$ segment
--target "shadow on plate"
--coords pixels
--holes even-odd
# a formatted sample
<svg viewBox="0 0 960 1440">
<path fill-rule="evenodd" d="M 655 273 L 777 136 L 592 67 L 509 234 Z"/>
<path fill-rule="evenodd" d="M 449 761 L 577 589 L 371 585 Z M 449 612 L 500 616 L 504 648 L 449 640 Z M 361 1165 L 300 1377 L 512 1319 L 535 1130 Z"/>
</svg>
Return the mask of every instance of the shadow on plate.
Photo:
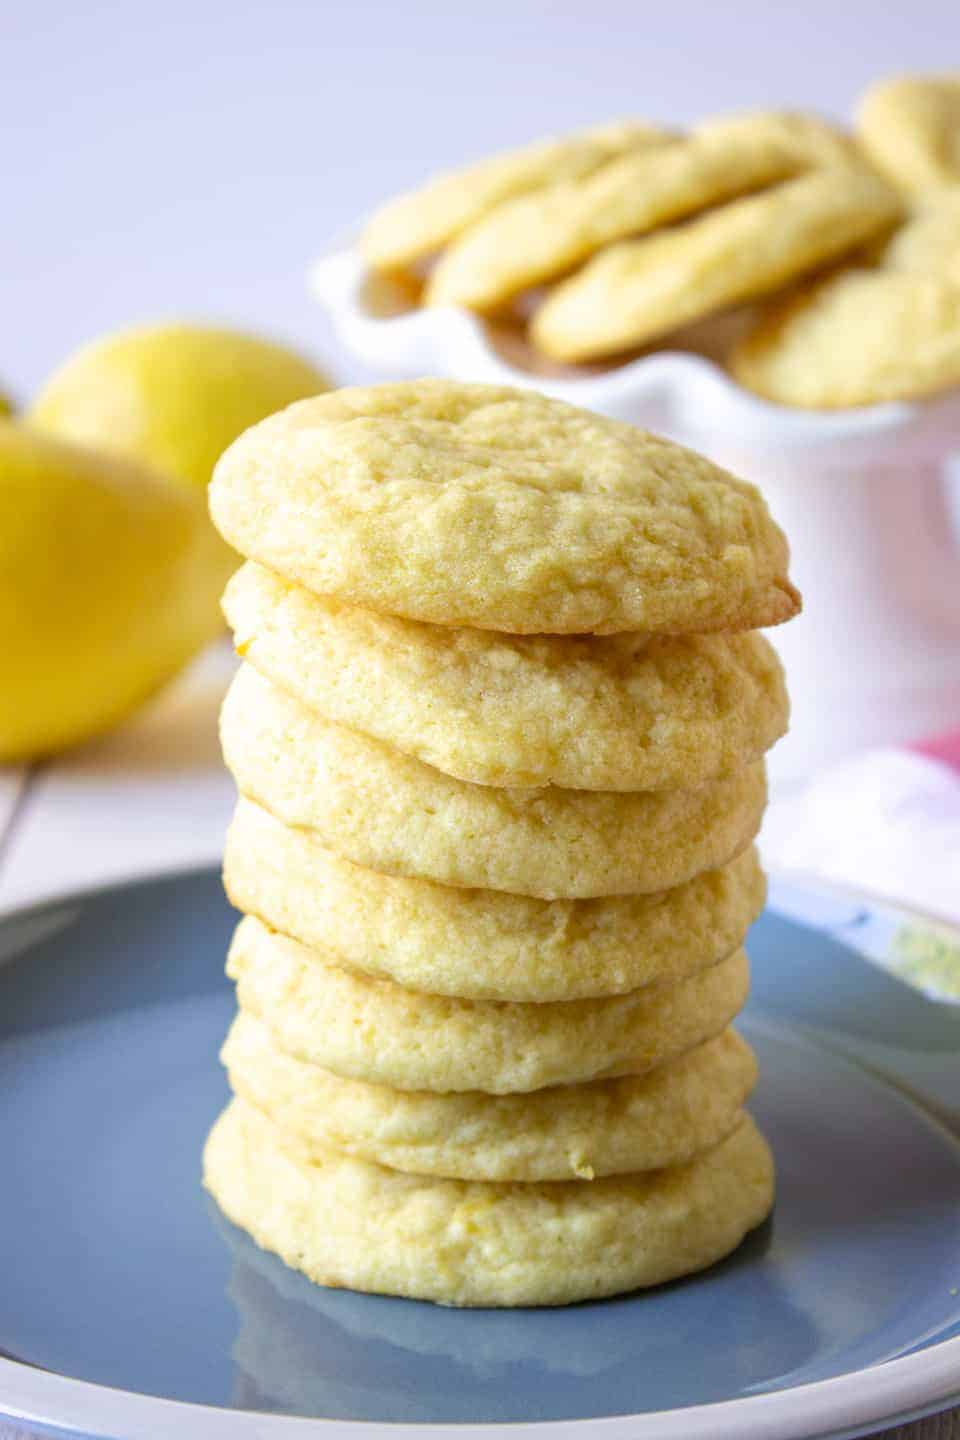
<svg viewBox="0 0 960 1440">
<path fill-rule="evenodd" d="M 762 1265 L 774 1235 L 772 1221 L 757 1229 L 732 1256 L 703 1274 L 630 1296 L 554 1309 L 464 1310 L 316 1286 L 253 1243 L 211 1204 L 211 1215 L 233 1258 L 229 1292 L 240 1322 L 232 1353 L 237 1370 L 232 1403 L 240 1407 L 319 1417 L 402 1422 L 498 1422 L 614 1415 L 703 1402 L 746 1388 L 805 1362 L 816 1346 L 816 1331 L 783 1294 L 777 1276 Z"/>
</svg>

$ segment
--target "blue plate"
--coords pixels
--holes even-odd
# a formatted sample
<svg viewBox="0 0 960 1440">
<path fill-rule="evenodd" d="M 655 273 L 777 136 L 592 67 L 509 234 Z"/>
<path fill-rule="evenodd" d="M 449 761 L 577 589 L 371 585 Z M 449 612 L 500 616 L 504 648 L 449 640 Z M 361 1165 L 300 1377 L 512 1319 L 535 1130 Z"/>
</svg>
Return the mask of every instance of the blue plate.
<svg viewBox="0 0 960 1440">
<path fill-rule="evenodd" d="M 0 1352 L 0 1412 L 83 1436 L 225 1438 L 355 1434 L 337 1421 L 367 1421 L 400 1436 L 398 1424 L 497 1427 L 496 1435 L 551 1433 L 555 1422 L 610 1418 L 610 1437 L 781 1437 L 856 1433 L 960 1399 L 960 1149 L 948 1128 L 960 1122 L 960 1010 L 877 965 L 914 964 L 918 923 L 892 910 L 781 883 L 751 937 L 755 990 L 742 1027 L 759 1052 L 763 1077 L 752 1107 L 776 1151 L 779 1181 L 776 1215 L 726 1262 L 698 1277 L 638 1295 L 553 1311 L 463 1311 L 315 1287 L 257 1248 L 219 1215 L 198 1184 L 202 1139 L 227 1095 L 216 1056 L 234 1004 L 221 967 L 233 920 L 214 873 L 203 872 L 115 888 L 51 904 L 0 920 Z"/>
</svg>

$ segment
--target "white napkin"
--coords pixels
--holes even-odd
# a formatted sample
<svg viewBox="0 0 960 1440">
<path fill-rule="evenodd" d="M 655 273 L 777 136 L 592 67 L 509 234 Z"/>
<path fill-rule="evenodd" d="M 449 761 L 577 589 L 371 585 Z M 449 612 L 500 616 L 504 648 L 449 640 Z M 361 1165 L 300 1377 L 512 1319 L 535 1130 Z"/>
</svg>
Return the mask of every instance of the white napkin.
<svg viewBox="0 0 960 1440">
<path fill-rule="evenodd" d="M 868 751 L 828 768 L 801 788 L 773 795 L 760 843 L 767 868 L 823 878 L 960 923 L 960 774 L 944 762 L 910 750 L 886 748 Z"/>
</svg>

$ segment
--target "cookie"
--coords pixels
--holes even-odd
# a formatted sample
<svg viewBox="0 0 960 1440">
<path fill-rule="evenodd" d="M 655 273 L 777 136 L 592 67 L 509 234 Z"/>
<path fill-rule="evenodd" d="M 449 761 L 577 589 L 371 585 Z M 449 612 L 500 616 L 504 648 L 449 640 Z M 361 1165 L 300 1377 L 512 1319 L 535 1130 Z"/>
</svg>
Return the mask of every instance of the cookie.
<svg viewBox="0 0 960 1440">
<path fill-rule="evenodd" d="M 377 871 L 549 899 L 640 893 L 668 889 L 727 862 L 745 848 L 759 828 L 766 796 L 763 761 L 692 791 L 596 792 L 555 789 L 501 789 L 459 781 L 370 737 L 324 720 L 244 664 L 233 681 L 223 706 L 220 729 L 224 756 L 241 792 L 287 824 L 311 830 L 320 842 L 345 859 Z"/>
<path fill-rule="evenodd" d="M 285 826 L 252 802 L 241 799 L 227 836 L 223 881 L 231 901 L 243 912 L 256 915 L 270 927 L 327 953 L 344 967 L 387 978 L 414 990 L 488 1000 L 560 1001 L 624 993 L 648 984 L 679 980 L 736 950 L 764 904 L 765 880 L 753 847 L 720 869 L 709 871 L 674 889 L 650 895 L 548 901 L 489 890 L 456 888 L 423 880 L 382 875 L 341 859 L 306 832 Z"/>
<path fill-rule="evenodd" d="M 658 1168 L 683 1162 L 729 1135 L 756 1080 L 756 1062 L 750 1047 L 731 1030 L 647 1074 L 546 1089 L 527 1094 L 493 1096 L 477 1092 L 446 1094 L 400 1090 L 341 1077 L 288 1056 L 276 1046 L 267 1027 L 250 1016 L 240 1014 L 230 1030 L 221 1055 L 233 1090 L 295 1137 L 312 1159 L 331 1149 L 407 1172 L 458 1179 L 529 1181 L 586 1179 Z"/>
<path fill-rule="evenodd" d="M 773 1199 L 773 1162 L 768 1148 L 748 1116 L 724 1142 L 686 1164 L 644 1174 L 579 1183 L 503 1184 L 436 1179 L 409 1175 L 332 1151 L 311 1158 L 298 1149 L 264 1116 L 242 1101 L 234 1101 L 219 1119 L 208 1140 L 204 1160 L 205 1185 L 229 1219 L 317 1283 L 464 1305 L 559 1305 L 653 1285 L 710 1265 L 731 1251 L 768 1213 Z"/>
<path fill-rule="evenodd" d="M 340 969 L 322 952 L 272 932 L 254 918 L 246 917 L 237 928 L 228 959 L 227 973 L 236 981 L 240 1008 L 266 1024 L 279 1047 L 294 1057 L 342 1076 L 405 1090 L 470 1091 L 505 1094 L 620 1075 L 642 1073 L 722 1032 L 743 1006 L 749 986 L 749 968 L 743 951 L 676 984 L 656 985 L 611 998 L 535 1004 L 467 1000 L 408 991 L 392 982 Z"/>
<path fill-rule="evenodd" d="M 928 277 L 941 277 L 960 282 L 960 187 L 953 193 L 945 192 L 926 204 L 912 215 L 909 221 L 896 231 L 883 250 L 880 261 L 882 268 L 916 273 Z"/>
<path fill-rule="evenodd" d="M 847 269 L 801 290 L 772 308 L 732 351 L 730 367 L 740 383 L 776 403 L 820 409 L 867 405 L 925 396 L 960 383 L 960 281 L 931 274 L 881 269 Z"/>
<path fill-rule="evenodd" d="M 817 170 L 721 208 L 666 233 L 612 246 L 551 292 L 533 317 L 530 331 L 535 344 L 554 359 L 571 362 L 591 359 L 647 343 L 699 318 L 766 294 L 860 246 L 896 222 L 900 211 L 895 192 L 866 170 L 839 166 Z"/>
<path fill-rule="evenodd" d="M 438 260 L 427 283 L 426 303 L 459 305 L 482 311 L 492 309 L 521 292 L 566 274 L 610 243 L 635 236 L 795 174 L 817 163 L 850 164 L 853 148 L 848 138 L 815 117 L 789 113 L 755 112 L 706 122 L 677 143 L 627 153 L 590 172 L 501 204 L 463 232 Z"/>
<path fill-rule="evenodd" d="M 339 391 L 291 407 L 247 431 L 220 459 L 210 490 L 211 511 L 221 532 L 238 551 L 321 595 L 416 620 L 517 633 L 680 633 L 750 629 L 787 620 L 799 610 L 799 597 L 787 578 L 788 547 L 758 491 L 690 451 L 630 426 L 527 391 L 446 381 L 418 381 Z"/>
<path fill-rule="evenodd" d="M 478 784 L 605 790 L 689 789 L 738 770 L 764 753 L 787 729 L 788 704 L 781 666 L 772 646 L 759 634 L 651 638 L 634 634 L 606 637 L 513 637 L 404 620 L 318 597 L 250 561 L 235 574 L 227 589 L 223 606 L 240 654 L 261 673 L 327 719 L 372 736 L 452 776 Z"/>
<path fill-rule="evenodd" d="M 860 104 L 857 120 L 860 139 L 875 164 L 898 186 L 908 193 L 917 195 L 960 184 L 960 71 L 951 74 L 920 76 L 904 76 L 879 82 L 867 91 Z"/>
<path fill-rule="evenodd" d="M 625 151 L 640 150 L 666 143 L 671 137 L 660 129 L 635 121 L 626 121 L 559 138 L 536 142 L 520 149 L 490 157 L 464 169 L 439 175 L 417 190 L 392 199 L 372 216 L 361 235 L 360 246 L 366 260 L 373 268 L 389 270 L 407 266 L 428 257 L 504 200 L 559 182 L 583 176 Z"/>
</svg>

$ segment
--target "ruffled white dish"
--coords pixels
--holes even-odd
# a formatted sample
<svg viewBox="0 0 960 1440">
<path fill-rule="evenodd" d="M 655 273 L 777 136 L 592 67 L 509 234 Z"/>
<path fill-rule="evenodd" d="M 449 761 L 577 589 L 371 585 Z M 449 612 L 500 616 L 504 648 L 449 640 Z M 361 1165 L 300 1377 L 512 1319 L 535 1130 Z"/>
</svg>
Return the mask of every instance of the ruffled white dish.
<svg viewBox="0 0 960 1440">
<path fill-rule="evenodd" d="M 742 388 L 713 360 L 697 353 L 665 350 L 614 367 L 576 372 L 517 364 L 489 326 L 470 312 L 450 307 L 374 312 L 369 302 L 370 278 L 358 250 L 349 247 L 319 258 L 309 273 L 310 291 L 323 306 L 345 351 L 384 380 L 428 375 L 533 387 L 561 399 L 661 432 L 714 458 L 759 485 L 791 541 L 794 577 L 806 597 L 803 617 L 771 634 L 787 665 L 793 702 L 792 734 L 773 753 L 772 772 L 779 781 L 798 779 L 820 765 L 870 744 L 897 743 L 956 724 L 960 703 L 960 390 L 931 400 L 834 411 L 803 411 L 770 404 Z"/>
</svg>

